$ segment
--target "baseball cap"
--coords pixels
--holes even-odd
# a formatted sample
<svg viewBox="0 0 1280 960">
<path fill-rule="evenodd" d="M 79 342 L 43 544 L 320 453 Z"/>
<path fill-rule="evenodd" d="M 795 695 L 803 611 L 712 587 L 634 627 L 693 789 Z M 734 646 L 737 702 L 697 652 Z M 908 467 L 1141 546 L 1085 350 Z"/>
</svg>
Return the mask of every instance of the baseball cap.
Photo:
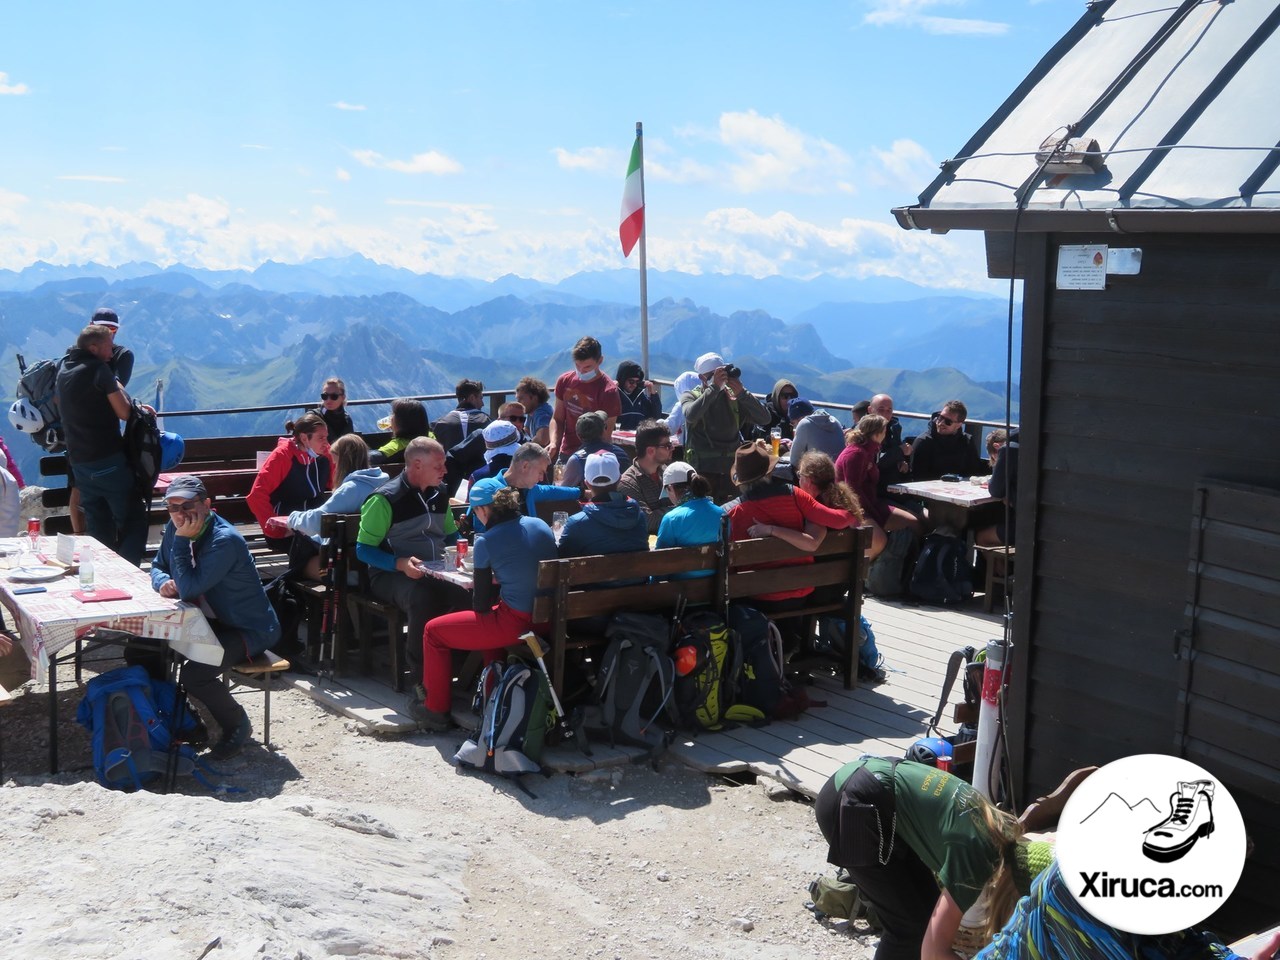
<svg viewBox="0 0 1280 960">
<path fill-rule="evenodd" d="M 718 353 L 710 352 L 702 355 L 697 358 L 694 369 L 697 374 L 701 376 L 712 372 L 717 368 L 726 365 L 724 360 Z"/>
<path fill-rule="evenodd" d="M 811 402 L 803 398 L 795 398 L 789 401 L 788 408 L 788 419 L 795 420 L 807 416 L 815 412 L 815 408 Z"/>
<path fill-rule="evenodd" d="M 96 309 L 91 319 L 92 324 L 107 326 L 117 330 L 119 326 L 119 319 L 117 314 L 113 309 L 106 307 Z"/>
<path fill-rule="evenodd" d="M 208 494 L 205 486 L 198 476 L 186 474 L 176 477 L 170 482 L 165 492 L 165 499 L 179 498 L 184 500 L 201 499 L 207 498 Z"/>
<path fill-rule="evenodd" d="M 492 505 L 496 492 L 504 488 L 506 484 L 496 478 L 485 478 L 478 481 L 469 488 L 468 496 L 469 510 L 479 506 Z"/>
<path fill-rule="evenodd" d="M 587 457 L 583 472 L 583 476 L 587 483 L 593 486 L 605 486 L 616 483 L 620 480 L 620 468 L 616 457 L 611 452 L 597 452 Z"/>
<path fill-rule="evenodd" d="M 669 464 L 663 472 L 662 483 L 663 487 L 675 484 L 687 483 L 696 475 L 696 471 L 688 462 L 676 461 Z"/>
</svg>

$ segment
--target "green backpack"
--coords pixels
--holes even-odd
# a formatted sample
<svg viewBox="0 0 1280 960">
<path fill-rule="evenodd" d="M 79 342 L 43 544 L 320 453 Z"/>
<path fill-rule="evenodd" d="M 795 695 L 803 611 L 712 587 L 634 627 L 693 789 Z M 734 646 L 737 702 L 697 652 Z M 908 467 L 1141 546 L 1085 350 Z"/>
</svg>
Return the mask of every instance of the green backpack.
<svg viewBox="0 0 1280 960">
<path fill-rule="evenodd" d="M 873 907 L 855 884 L 850 881 L 847 871 L 841 867 L 834 878 L 823 876 L 816 879 L 809 885 L 809 896 L 812 902 L 812 911 L 820 917 L 827 917 L 837 920 L 847 920 L 853 923 L 864 921 L 868 930 L 877 932 L 883 928 Z"/>
</svg>

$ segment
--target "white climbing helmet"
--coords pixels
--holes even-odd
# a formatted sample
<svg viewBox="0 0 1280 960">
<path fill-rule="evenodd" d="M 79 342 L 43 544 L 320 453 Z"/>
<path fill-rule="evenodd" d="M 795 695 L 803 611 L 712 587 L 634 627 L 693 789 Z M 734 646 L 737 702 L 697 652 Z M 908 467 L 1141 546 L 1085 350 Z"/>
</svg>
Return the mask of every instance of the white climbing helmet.
<svg viewBox="0 0 1280 960">
<path fill-rule="evenodd" d="M 43 416 L 35 405 L 25 398 L 18 398 L 9 409 L 9 419 L 11 423 L 18 431 L 33 435 L 40 431 L 46 424 Z"/>
</svg>

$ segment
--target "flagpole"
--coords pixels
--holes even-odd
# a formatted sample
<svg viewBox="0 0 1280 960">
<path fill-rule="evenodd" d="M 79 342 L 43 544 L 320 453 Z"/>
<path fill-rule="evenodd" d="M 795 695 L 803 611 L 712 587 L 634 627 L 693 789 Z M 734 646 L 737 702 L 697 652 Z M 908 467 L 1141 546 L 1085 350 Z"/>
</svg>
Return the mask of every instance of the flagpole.
<svg viewBox="0 0 1280 960">
<path fill-rule="evenodd" d="M 647 307 L 647 266 L 646 257 L 647 207 L 642 223 L 638 242 L 639 256 L 641 364 L 646 378 L 652 379 L 653 374 L 649 362 L 648 312 Z M 642 208 L 644 204 L 644 178 L 642 124 L 639 120 L 636 124 L 636 139 L 640 152 L 640 187 Z"/>
</svg>

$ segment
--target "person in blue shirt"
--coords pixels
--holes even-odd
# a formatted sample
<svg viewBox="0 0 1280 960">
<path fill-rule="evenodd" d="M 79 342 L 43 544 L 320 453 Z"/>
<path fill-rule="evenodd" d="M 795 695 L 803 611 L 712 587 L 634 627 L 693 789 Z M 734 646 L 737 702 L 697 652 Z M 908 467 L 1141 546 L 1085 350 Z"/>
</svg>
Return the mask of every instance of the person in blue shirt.
<svg viewBox="0 0 1280 960">
<path fill-rule="evenodd" d="M 521 445 L 512 456 L 511 464 L 497 478 L 504 484 L 515 488 L 519 493 L 523 514 L 530 516 L 538 516 L 538 504 L 543 501 L 580 501 L 582 494 L 581 488 L 541 483 L 550 465 L 550 456 L 545 448 L 534 442 L 529 442 Z"/>
<path fill-rule="evenodd" d="M 718 542 L 721 536 L 721 526 L 724 510 L 713 502 L 710 482 L 698 475 L 691 465 L 681 460 L 668 465 L 664 471 L 662 480 L 667 496 L 676 506 L 663 517 L 658 529 L 656 549 L 687 546 L 699 546 Z M 712 576 L 713 571 L 707 570 L 682 575 L 676 579 L 687 579 Z"/>
<path fill-rule="evenodd" d="M 449 712 L 451 701 L 451 650 L 481 650 L 486 664 L 501 659 L 507 646 L 515 645 L 531 625 L 539 561 L 556 558 L 556 545 L 550 526 L 536 517 L 522 516 L 518 492 L 495 478 L 484 478 L 470 488 L 468 496 L 470 508 L 486 528 L 474 545 L 474 584 L 472 609 L 447 614 L 431 619 L 425 628 L 423 682 L 426 688 L 426 702 L 412 704 L 412 715 L 424 728 L 436 732 L 446 731 L 453 725 Z"/>
<path fill-rule="evenodd" d="M 618 461 L 611 453 L 601 452 L 587 458 L 584 468 L 584 479 L 592 498 L 582 511 L 569 518 L 564 526 L 559 543 L 559 553 L 561 558 L 644 551 L 648 549 L 647 518 L 636 502 L 616 490 L 621 475 Z"/>
<path fill-rule="evenodd" d="M 239 753 L 253 732 L 248 715 L 232 696 L 220 676 L 226 668 L 249 660 L 271 647 L 280 637 L 280 623 L 268 600 L 246 542 L 230 523 L 212 512 L 210 498 L 202 481 L 192 474 L 175 477 L 164 492 L 169 516 L 150 573 L 153 588 L 162 596 L 200 605 L 209 617 L 209 623 L 224 651 L 222 663 L 211 665 L 186 660 L 181 669 L 181 682 L 187 693 L 205 705 L 221 729 L 221 738 L 209 754 L 215 760 L 226 760 Z"/>
</svg>

